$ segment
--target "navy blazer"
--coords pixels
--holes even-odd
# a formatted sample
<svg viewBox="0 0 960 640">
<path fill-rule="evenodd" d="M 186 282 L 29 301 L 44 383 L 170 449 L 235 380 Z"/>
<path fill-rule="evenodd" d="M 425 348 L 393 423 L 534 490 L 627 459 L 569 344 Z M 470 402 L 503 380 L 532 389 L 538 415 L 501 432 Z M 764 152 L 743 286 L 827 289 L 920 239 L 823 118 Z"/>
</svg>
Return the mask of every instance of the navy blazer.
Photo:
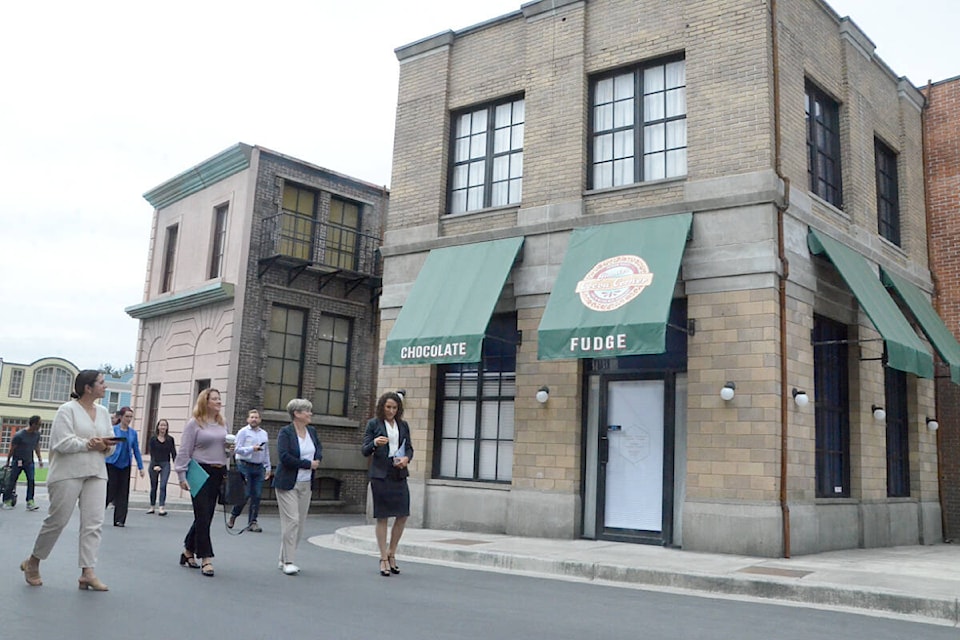
<svg viewBox="0 0 960 640">
<path fill-rule="evenodd" d="M 380 436 L 387 436 L 386 426 L 383 420 L 374 417 L 368 421 L 365 430 L 361 451 L 365 457 L 373 456 L 369 469 L 369 478 L 386 478 L 388 474 L 394 467 L 393 460 L 389 454 L 389 445 L 375 446 L 374 439 Z M 409 426 L 404 420 L 397 420 L 399 435 L 399 442 L 404 443 L 405 452 L 409 460 L 413 459 L 414 451 L 411 440 Z"/>
<path fill-rule="evenodd" d="M 301 459 L 299 441 L 294 424 L 289 424 L 280 430 L 277 440 L 277 447 L 279 462 L 275 470 L 272 485 L 275 489 L 292 490 L 295 486 L 299 469 L 310 469 L 311 461 Z M 313 441 L 316 449 L 313 460 L 322 460 L 322 448 L 315 427 L 308 425 L 307 431 Z M 313 471 L 311 471 L 311 482 L 313 475 Z"/>
</svg>

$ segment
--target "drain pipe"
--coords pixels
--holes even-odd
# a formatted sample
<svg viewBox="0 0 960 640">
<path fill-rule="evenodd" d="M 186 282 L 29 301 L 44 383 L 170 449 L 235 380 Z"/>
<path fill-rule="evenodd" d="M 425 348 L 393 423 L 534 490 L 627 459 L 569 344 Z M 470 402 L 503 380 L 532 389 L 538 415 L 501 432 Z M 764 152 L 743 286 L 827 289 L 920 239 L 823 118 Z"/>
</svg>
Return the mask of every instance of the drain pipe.
<svg viewBox="0 0 960 640">
<path fill-rule="evenodd" d="M 787 340 L 787 306 L 786 287 L 789 274 L 789 262 L 786 256 L 784 236 L 784 214 L 789 205 L 790 182 L 782 173 L 779 49 L 777 14 L 777 0 L 770 0 L 770 15 L 772 58 L 774 153 L 775 171 L 784 189 L 782 200 L 776 201 L 777 217 L 777 243 L 778 257 L 781 267 L 778 282 L 780 352 L 779 356 L 780 372 L 780 397 L 781 401 L 780 422 L 780 468 L 779 499 L 782 516 L 783 558 L 791 558 L 790 515 L 787 487 L 788 483 L 788 393 L 787 370 L 788 359 Z"/>
</svg>

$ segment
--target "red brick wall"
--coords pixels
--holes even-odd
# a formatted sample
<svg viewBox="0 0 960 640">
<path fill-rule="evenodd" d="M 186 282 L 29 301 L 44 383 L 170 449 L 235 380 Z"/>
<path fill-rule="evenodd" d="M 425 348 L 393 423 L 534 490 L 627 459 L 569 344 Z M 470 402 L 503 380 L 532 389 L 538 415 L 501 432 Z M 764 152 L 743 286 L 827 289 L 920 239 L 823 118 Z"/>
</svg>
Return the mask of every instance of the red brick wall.
<svg viewBox="0 0 960 640">
<path fill-rule="evenodd" d="M 927 87 L 925 91 L 929 104 L 924 117 L 924 131 L 926 147 L 927 202 L 928 206 L 931 268 L 936 279 L 936 297 L 933 302 L 948 327 L 960 339 L 960 76 Z M 960 539 L 960 387 L 941 377 L 937 385 L 937 408 L 940 425 L 940 476 L 946 538 Z M 948 375 L 944 367 L 938 367 L 938 376 Z"/>
</svg>

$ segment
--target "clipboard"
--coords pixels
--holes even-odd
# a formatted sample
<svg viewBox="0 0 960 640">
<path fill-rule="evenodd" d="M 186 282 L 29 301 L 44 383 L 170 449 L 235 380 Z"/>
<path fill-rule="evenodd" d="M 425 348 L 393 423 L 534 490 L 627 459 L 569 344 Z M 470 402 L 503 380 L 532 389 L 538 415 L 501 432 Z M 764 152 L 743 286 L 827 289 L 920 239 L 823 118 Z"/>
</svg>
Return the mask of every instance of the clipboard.
<svg viewBox="0 0 960 640">
<path fill-rule="evenodd" d="M 191 495 L 194 498 L 201 489 L 209 477 L 209 475 L 195 460 L 191 458 L 188 465 L 185 478 L 188 484 Z"/>
</svg>

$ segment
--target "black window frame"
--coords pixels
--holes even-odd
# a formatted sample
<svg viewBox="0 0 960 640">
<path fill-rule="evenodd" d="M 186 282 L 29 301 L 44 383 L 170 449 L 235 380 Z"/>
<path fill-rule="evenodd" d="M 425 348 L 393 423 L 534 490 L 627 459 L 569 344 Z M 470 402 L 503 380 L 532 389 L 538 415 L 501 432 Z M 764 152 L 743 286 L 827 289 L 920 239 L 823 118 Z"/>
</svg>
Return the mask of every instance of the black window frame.
<svg viewBox="0 0 960 640">
<path fill-rule="evenodd" d="M 508 484 L 512 483 L 515 448 L 516 415 L 515 411 L 517 354 L 520 341 L 516 313 L 505 313 L 492 316 L 483 344 L 481 362 L 438 366 L 438 375 L 433 467 L 432 476 L 437 479 Z M 456 402 L 458 419 L 464 412 L 463 405 L 473 405 L 472 435 L 460 436 L 464 431 L 459 422 L 453 437 L 444 433 L 446 404 Z M 495 460 L 493 477 L 482 476 L 481 454 L 490 442 L 494 442 Z M 484 410 L 495 407 L 498 416 L 495 438 L 484 433 Z M 472 459 L 470 470 L 461 472 L 459 467 L 461 442 L 472 445 Z M 505 403 L 513 405 L 513 411 L 510 437 L 506 439 L 501 418 Z M 453 474 L 444 473 L 443 462 L 445 447 L 455 446 Z M 509 461 L 509 468 L 502 468 L 501 452 Z M 496 393 L 488 392 L 488 386 L 492 390 L 495 377 Z M 509 443 L 509 457 L 504 451 L 505 444 Z M 513 394 L 507 393 L 512 385 Z"/>
<path fill-rule="evenodd" d="M 209 272 L 209 279 L 214 279 L 222 276 L 223 264 L 225 252 L 227 223 L 229 208 L 229 203 L 225 203 L 215 207 L 213 217 L 213 231 L 211 257 Z"/>
<path fill-rule="evenodd" d="M 285 411 L 287 402 L 292 399 L 301 397 L 304 369 L 309 313 L 308 309 L 274 302 L 270 309 L 270 317 L 267 328 L 267 342 L 265 346 L 264 375 L 264 409 Z M 283 341 L 282 358 L 271 354 L 272 334 L 284 335 Z M 289 346 L 287 342 L 289 336 L 299 335 L 300 345 L 296 359 L 286 356 Z M 291 311 L 302 313 L 302 319 L 299 334 L 288 331 Z M 284 310 L 284 332 L 278 332 L 273 329 L 273 313 L 280 309 Z M 286 365 L 286 363 L 296 363 L 296 384 L 285 383 Z M 271 380 L 271 359 L 281 360 L 279 380 Z M 276 402 L 272 401 L 273 392 L 272 387 L 279 387 Z M 295 389 L 291 395 L 287 396 L 291 388 Z"/>
<path fill-rule="evenodd" d="M 165 293 L 171 291 L 173 286 L 173 278 L 178 240 L 179 224 L 167 226 L 166 230 L 164 252 L 164 258 L 162 268 L 160 288 L 160 293 Z"/>
<path fill-rule="evenodd" d="M 910 497 L 909 422 L 907 391 L 907 373 L 885 366 L 884 377 L 886 421 L 886 449 L 887 497 Z"/>
<path fill-rule="evenodd" d="M 316 229 L 322 205 L 322 190 L 292 181 L 284 181 L 281 191 L 281 211 L 278 248 L 281 255 L 294 258 L 308 262 L 313 262 L 315 253 Z M 287 189 L 296 190 L 296 203 L 293 209 L 286 206 L 288 199 Z M 309 193 L 313 199 L 312 207 L 301 207 L 300 198 L 303 193 Z M 289 220 L 291 224 L 291 229 L 287 224 Z"/>
<path fill-rule="evenodd" d="M 516 94 L 494 101 L 450 112 L 450 156 L 447 195 L 447 214 L 468 213 L 501 206 L 518 206 L 522 200 L 525 124 L 526 107 L 524 94 Z M 469 165 L 478 161 L 479 157 L 471 157 L 468 151 L 466 159 L 458 159 L 458 140 L 484 135 L 483 180 L 479 183 L 472 183 Z M 486 123 L 483 133 L 472 129 L 467 136 L 461 135 L 460 127 L 461 117 L 474 115 L 485 111 Z M 507 178 L 495 181 L 495 163 L 502 158 L 508 158 Z M 510 105 L 510 123 L 504 127 L 497 127 L 497 109 Z M 497 130 L 507 131 L 509 142 L 505 151 L 496 151 Z M 470 190 L 482 186 L 482 201 L 479 206 L 470 208 Z M 495 202 L 494 186 L 506 183 L 507 197 L 505 202 Z M 458 167 L 467 167 L 466 186 L 458 189 L 456 179 Z M 517 127 L 520 131 L 520 148 L 513 147 L 513 133 Z M 456 205 L 460 191 L 464 193 L 464 203 L 462 209 Z M 514 120 L 518 103 L 522 112 L 521 121 Z M 519 164 L 519 175 L 512 175 L 515 158 Z M 518 192 L 515 199 L 511 196 L 511 190 L 515 185 Z"/>
<path fill-rule="evenodd" d="M 808 184 L 810 191 L 822 199 L 839 209 L 843 209 L 842 166 L 842 153 L 840 141 L 840 103 L 808 79 L 805 84 L 805 107 L 806 139 L 808 166 Z M 811 117 L 811 107 L 814 107 L 814 117 Z"/>
<path fill-rule="evenodd" d="M 815 314 L 813 331 L 815 406 L 815 481 L 817 498 L 850 498 L 850 415 L 848 326 Z"/>
<path fill-rule="evenodd" d="M 320 313 L 317 321 L 316 342 L 316 357 L 313 390 L 311 398 L 315 413 L 343 417 L 347 416 L 348 399 L 351 391 L 350 386 L 351 356 L 353 344 L 354 325 L 353 318 L 329 313 Z M 331 373 L 327 380 L 333 381 L 333 369 L 343 369 L 343 388 L 338 390 L 328 385 L 324 387 L 319 386 L 322 379 L 321 367 L 329 368 Z M 331 318 L 334 323 L 334 337 L 329 340 L 322 339 L 322 323 L 325 318 Z M 345 344 L 345 358 L 342 366 L 332 363 L 335 347 L 338 343 Z M 336 340 L 336 332 L 338 323 L 346 323 L 347 338 L 345 342 Z M 342 398 L 337 411 L 330 411 L 331 404 L 330 397 L 336 392 L 342 393 Z M 324 352 L 323 343 L 329 343 L 330 362 L 323 362 Z M 327 395 L 327 402 L 320 402 L 318 396 L 321 392 Z"/>
<path fill-rule="evenodd" d="M 339 196 L 331 194 L 329 202 L 326 224 L 326 236 L 324 240 L 324 247 L 323 264 L 332 268 L 356 271 L 358 266 L 360 249 L 360 231 L 362 227 L 364 208 L 362 203 Z M 356 226 L 351 226 L 343 223 L 343 214 L 348 206 L 356 208 Z M 340 221 L 334 221 L 335 203 L 342 203 L 341 216 Z"/>
<path fill-rule="evenodd" d="M 687 176 L 689 168 L 687 119 L 689 112 L 686 96 L 686 61 L 683 54 L 654 60 L 598 74 L 590 78 L 589 101 L 588 184 L 590 189 L 618 187 L 666 179 L 677 179 Z M 615 93 L 611 101 L 597 104 L 599 83 L 632 73 L 633 90 L 629 98 L 632 102 L 632 119 L 630 123 L 617 125 L 615 104 L 626 100 L 618 100 Z M 622 182 L 616 182 L 616 135 L 632 131 L 632 156 L 622 156 L 632 159 L 633 180 Z M 662 67 L 664 84 L 660 89 L 647 92 L 645 85 L 645 72 Z M 683 84 L 670 87 L 666 87 L 666 73 L 667 65 L 683 63 Z M 668 147 L 667 127 L 674 122 L 683 122 L 683 145 Z M 649 128 L 663 126 L 663 147 L 652 150 L 646 143 L 646 130 Z M 663 94 L 662 116 L 646 120 L 650 110 L 646 108 L 646 97 Z M 667 115 L 667 93 L 682 91 L 683 101 L 682 113 Z M 597 147 L 599 138 L 612 134 L 611 150 L 614 155 L 609 159 L 597 160 Z M 663 154 L 663 175 L 648 175 L 646 168 L 646 157 Z M 668 173 L 668 153 L 683 150 L 683 172 Z M 612 168 L 610 184 L 599 184 L 597 177 L 598 166 L 610 162 Z M 598 130 L 600 108 L 611 104 L 610 127 Z"/>
<path fill-rule="evenodd" d="M 897 246 L 901 246 L 901 222 L 899 196 L 898 161 L 898 154 L 878 138 L 874 138 L 875 157 L 878 233 Z"/>
</svg>

